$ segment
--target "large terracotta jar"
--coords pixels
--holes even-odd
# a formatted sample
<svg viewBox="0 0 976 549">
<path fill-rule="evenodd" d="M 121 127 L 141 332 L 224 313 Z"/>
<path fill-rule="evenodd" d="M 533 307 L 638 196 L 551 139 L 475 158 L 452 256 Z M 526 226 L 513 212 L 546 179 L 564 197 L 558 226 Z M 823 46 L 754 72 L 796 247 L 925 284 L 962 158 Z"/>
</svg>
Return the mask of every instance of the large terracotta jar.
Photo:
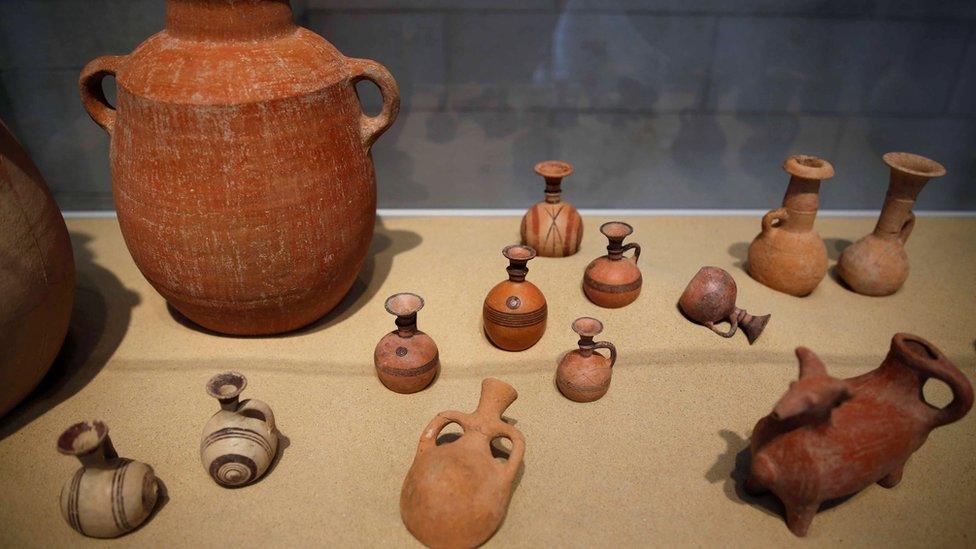
<svg viewBox="0 0 976 549">
<path fill-rule="evenodd" d="M 34 389 L 46 373 L 60 350 L 69 326 L 74 296 L 75 269 L 70 240 L 64 221 L 39 171 L 7 128 L 0 121 L 0 416 L 4 415 Z"/>
<path fill-rule="evenodd" d="M 310 323 L 331 310 L 351 287 L 367 253 L 374 229 L 376 193 L 370 146 L 393 123 L 399 108 L 399 88 L 386 69 L 374 61 L 346 58 L 323 38 L 294 24 L 287 0 L 167 0 L 166 28 L 145 41 L 129 55 L 97 57 L 83 69 L 79 82 L 82 99 L 92 119 L 111 135 L 110 154 L 115 202 L 123 236 L 136 264 L 152 285 L 181 313 L 208 329 L 233 334 L 267 334 L 288 331 Z M 375 118 L 363 114 L 354 84 L 369 79 L 381 89 L 384 107 Z M 119 103 L 114 108 L 106 102 L 100 83 L 107 74 L 116 76 Z"/>
</svg>

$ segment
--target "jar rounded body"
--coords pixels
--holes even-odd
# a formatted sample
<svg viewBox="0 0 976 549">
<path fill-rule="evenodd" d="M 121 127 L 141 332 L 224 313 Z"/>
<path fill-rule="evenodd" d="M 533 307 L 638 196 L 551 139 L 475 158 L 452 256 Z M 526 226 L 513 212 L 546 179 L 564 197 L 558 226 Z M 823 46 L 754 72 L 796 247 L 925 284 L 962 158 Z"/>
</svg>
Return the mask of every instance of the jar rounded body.
<svg viewBox="0 0 976 549">
<path fill-rule="evenodd" d="M 129 532 L 143 523 L 156 505 L 158 494 L 158 484 L 152 467 L 144 463 L 126 459 L 116 459 L 111 462 L 115 467 L 82 467 L 64 483 L 60 496 L 60 505 L 62 516 L 71 527 L 83 535 L 98 538 L 113 538 Z"/>
<path fill-rule="evenodd" d="M 567 202 L 550 203 L 540 202 L 531 207 L 523 217 L 521 224 L 521 231 L 522 243 L 535 248 L 540 256 L 547 257 L 562 257 L 574 255 L 579 249 L 583 233 L 583 226 L 582 219 L 577 209 Z"/>
<path fill-rule="evenodd" d="M 872 296 L 886 296 L 894 293 L 906 282 L 909 272 L 909 261 L 902 242 L 896 238 L 883 238 L 870 233 L 844 250 L 838 262 L 837 270 L 839 277 L 857 293 Z"/>
<path fill-rule="evenodd" d="M 401 337 L 396 330 L 384 336 L 377 345 L 374 352 L 374 363 L 379 380 L 389 389 L 402 394 L 414 393 L 424 389 L 432 382 L 439 372 L 439 353 L 435 342 L 425 333 L 419 330 L 409 337 Z"/>
<path fill-rule="evenodd" d="M 266 403 L 253 399 L 241 401 L 237 411 L 219 410 L 204 426 L 200 450 L 202 464 L 212 478 L 220 485 L 230 487 L 242 486 L 254 482 L 264 474 L 274 459 L 277 451 L 278 439 L 274 426 L 273 415 Z"/>
<path fill-rule="evenodd" d="M 748 249 L 747 269 L 750 275 L 759 282 L 778 291 L 799 297 L 810 295 L 827 273 L 828 260 L 826 248 L 822 239 L 816 231 L 790 231 L 776 227 L 771 227 L 758 234 Z"/>
<path fill-rule="evenodd" d="M 556 377 L 556 384 L 561 393 L 569 399 L 578 402 L 591 402 L 599 399 L 607 393 L 611 382 L 612 370 L 609 359 L 595 351 L 586 356 L 578 350 L 573 350 L 565 355 L 557 368 Z"/>
<path fill-rule="evenodd" d="M 491 342 L 503 350 L 518 351 L 524 350 L 532 346 L 540 340 L 545 331 L 547 316 L 547 304 L 542 292 L 529 281 L 515 282 L 507 280 L 498 284 L 490 291 L 485 300 L 483 309 L 484 329 Z"/>
<path fill-rule="evenodd" d="M 583 289 L 586 296 L 596 305 L 607 308 L 617 308 L 625 306 L 635 301 L 639 296 L 642 285 L 642 274 L 635 261 L 632 257 L 623 257 L 618 260 L 613 260 L 605 255 L 594 260 L 586 267 L 583 280 Z"/>
</svg>

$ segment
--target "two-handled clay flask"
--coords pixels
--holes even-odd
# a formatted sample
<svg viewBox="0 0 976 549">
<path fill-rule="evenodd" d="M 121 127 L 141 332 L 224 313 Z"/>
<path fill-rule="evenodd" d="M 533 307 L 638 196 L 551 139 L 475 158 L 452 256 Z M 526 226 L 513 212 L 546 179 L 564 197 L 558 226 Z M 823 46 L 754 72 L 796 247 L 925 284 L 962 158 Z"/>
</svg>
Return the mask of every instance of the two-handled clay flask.
<svg viewBox="0 0 976 549">
<path fill-rule="evenodd" d="M 760 337 L 771 315 L 755 316 L 736 306 L 737 288 L 735 281 L 729 273 L 721 268 L 707 266 L 701 268 L 687 286 L 680 298 L 678 304 L 681 311 L 691 320 L 707 327 L 720 336 L 730 338 L 736 333 L 737 328 L 741 327 L 751 345 Z M 731 325 L 726 332 L 721 331 L 716 324 L 727 322 Z"/>
<path fill-rule="evenodd" d="M 108 435 L 108 427 L 101 421 L 75 423 L 61 434 L 57 442 L 57 450 L 63 454 L 76 456 L 83 466 L 65 483 L 60 493 L 60 506 L 63 518 L 75 530 L 84 535 L 97 538 L 113 538 L 126 533 L 138 527 L 148 518 L 156 504 L 158 496 L 158 482 L 152 467 L 144 463 L 119 457 Z"/>
<path fill-rule="evenodd" d="M 606 394 L 610 385 L 613 367 L 617 359 L 616 347 L 612 343 L 605 341 L 595 342 L 594 338 L 602 332 L 603 324 L 595 318 L 582 317 L 573 321 L 572 328 L 579 336 L 578 349 L 570 351 L 561 360 L 556 373 L 556 384 L 561 393 L 569 399 L 578 402 L 591 402 L 599 399 Z M 601 354 L 596 349 L 608 349 L 609 358 Z"/>
<path fill-rule="evenodd" d="M 240 487 L 254 482 L 265 473 L 275 457 L 278 445 L 278 435 L 272 410 L 265 402 L 256 399 L 238 400 L 247 383 L 246 377 L 236 372 L 226 372 L 212 377 L 206 385 L 206 393 L 218 400 L 220 408 L 205 425 L 200 448 L 202 464 L 212 478 L 219 484 L 226 487 Z"/>
<path fill-rule="evenodd" d="M 506 514 L 517 473 L 523 461 L 525 442 L 519 430 L 502 420 L 502 414 L 517 398 L 517 392 L 508 384 L 489 377 L 483 381 L 480 400 L 476 411 L 471 414 L 454 411 L 440 412 L 423 430 L 413 463 L 403 483 L 400 501 L 401 518 L 408 529 L 420 542 L 430 547 L 476 547 L 487 541 L 500 526 Z M 506 438 L 512 445 L 507 461 L 501 462 L 493 456 L 492 441 Z M 454 441 L 438 444 L 438 437 L 443 429 L 453 423 L 463 428 L 463 434 Z"/>
<path fill-rule="evenodd" d="M 509 279 L 495 285 L 485 298 L 483 309 L 484 329 L 491 342 L 501 349 L 512 351 L 522 351 L 537 343 L 544 333 L 547 319 L 547 304 L 544 295 L 534 284 L 525 280 L 528 271 L 527 262 L 536 256 L 536 252 L 532 247 L 521 245 L 512 245 L 504 248 L 502 252 L 511 264 L 507 267 Z"/>
<path fill-rule="evenodd" d="M 536 249 L 539 255 L 545 257 L 561 257 L 573 255 L 578 251 L 583 233 L 582 219 L 576 208 L 561 198 L 561 180 L 573 173 L 573 167 L 566 162 L 551 160 L 538 163 L 534 171 L 545 179 L 545 200 L 532 206 L 523 217 L 521 224 L 522 243 Z"/>
<path fill-rule="evenodd" d="M 410 293 L 398 293 L 389 297 L 385 304 L 386 310 L 397 317 L 395 322 L 397 329 L 385 335 L 377 344 L 374 351 L 374 365 L 379 379 L 386 387 L 395 392 L 407 394 L 417 392 L 427 387 L 435 378 L 439 370 L 439 354 L 437 346 L 431 337 L 417 328 L 417 314 L 424 306 L 424 301 L 420 296 Z"/>
<path fill-rule="evenodd" d="M 607 254 L 594 260 L 585 268 L 582 286 L 585 294 L 596 305 L 607 308 L 617 308 L 626 306 L 636 300 L 640 293 L 642 285 L 642 274 L 637 265 L 641 250 L 640 245 L 632 242 L 624 245 L 623 240 L 634 232 L 632 226 L 619 220 L 602 224 L 599 231 L 608 238 Z M 624 255 L 629 249 L 634 252 L 630 258 Z"/>
<path fill-rule="evenodd" d="M 918 195 L 929 180 L 945 175 L 946 170 L 940 163 L 915 154 L 899 152 L 890 152 L 883 155 L 883 160 L 890 168 L 890 180 L 884 205 L 873 233 L 862 238 L 844 250 L 840 257 L 837 268 L 838 275 L 855 292 L 871 296 L 885 296 L 895 293 L 906 281 L 909 271 L 909 262 L 904 247 L 915 225 L 915 214 L 911 210 Z"/>
<path fill-rule="evenodd" d="M 761 283 L 776 290 L 799 297 L 809 295 L 826 275 L 828 262 L 827 251 L 823 240 L 813 227 L 819 206 L 819 191 L 821 181 L 833 177 L 834 170 L 830 162 L 813 156 L 798 155 L 787 158 L 782 168 L 791 175 L 788 187 L 781 207 L 767 213 L 762 220 L 762 231 L 749 246 L 747 270 L 752 277 Z"/>
</svg>

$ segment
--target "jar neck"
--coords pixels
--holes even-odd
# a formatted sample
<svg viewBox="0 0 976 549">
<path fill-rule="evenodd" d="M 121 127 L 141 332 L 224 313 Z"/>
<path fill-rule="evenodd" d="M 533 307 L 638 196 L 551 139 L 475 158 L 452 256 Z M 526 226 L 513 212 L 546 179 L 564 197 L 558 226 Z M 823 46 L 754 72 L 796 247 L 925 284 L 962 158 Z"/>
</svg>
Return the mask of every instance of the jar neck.
<svg viewBox="0 0 976 549">
<path fill-rule="evenodd" d="M 395 323 L 397 327 L 397 334 L 402 338 L 409 338 L 414 336 L 417 332 L 417 314 L 414 313 L 409 315 L 399 316 L 396 318 Z"/>
<path fill-rule="evenodd" d="M 906 222 L 910 218 L 913 207 L 918 195 L 930 178 L 907 173 L 893 168 L 891 174 L 884 204 L 874 231 L 874 235 L 881 238 L 892 238 L 900 234 Z"/>
<path fill-rule="evenodd" d="M 622 259 L 624 249 L 623 242 L 623 238 L 618 239 L 614 238 L 609 239 L 607 249 L 607 258 L 613 261 L 618 261 Z"/>
<path fill-rule="evenodd" d="M 588 357 L 592 355 L 595 347 L 594 338 L 593 336 L 585 336 L 581 335 L 578 342 L 579 354 L 584 357 Z"/>
<path fill-rule="evenodd" d="M 253 40 L 278 36 L 291 32 L 295 27 L 289 0 L 166 0 L 166 29 L 169 34 L 195 40 Z"/>
<path fill-rule="evenodd" d="M 87 468 L 106 469 L 113 468 L 118 457 L 110 438 L 106 436 L 96 449 L 86 454 L 82 454 L 77 456 L 82 465 Z"/>
<path fill-rule="evenodd" d="M 784 224 L 783 229 L 801 232 L 812 230 L 819 206 L 819 196 L 820 180 L 803 178 L 793 175 L 790 180 L 782 205 L 788 212 L 787 220 Z"/>
</svg>

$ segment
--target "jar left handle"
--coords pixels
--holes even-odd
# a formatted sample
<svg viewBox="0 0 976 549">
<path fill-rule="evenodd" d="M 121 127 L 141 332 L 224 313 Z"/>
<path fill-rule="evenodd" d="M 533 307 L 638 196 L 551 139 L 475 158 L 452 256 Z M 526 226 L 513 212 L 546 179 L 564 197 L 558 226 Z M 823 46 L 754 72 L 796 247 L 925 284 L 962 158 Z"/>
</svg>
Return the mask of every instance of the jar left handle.
<svg viewBox="0 0 976 549">
<path fill-rule="evenodd" d="M 102 87 L 102 81 L 107 76 L 115 76 L 118 68 L 125 56 L 110 56 L 99 57 L 91 61 L 83 68 L 78 81 L 79 91 L 85 108 L 93 121 L 101 127 L 110 135 L 113 131 L 117 114 L 116 110 L 108 101 Z"/>
<path fill-rule="evenodd" d="M 400 94 L 398 84 L 390 72 L 382 65 L 372 60 L 364 59 L 347 58 L 346 63 L 351 72 L 351 82 L 354 86 L 359 81 L 367 80 L 374 83 L 380 90 L 383 102 L 381 112 L 375 116 L 369 116 L 364 113 L 361 114 L 360 125 L 362 140 L 364 147 L 368 151 L 379 136 L 391 126 L 397 117 L 400 106 Z"/>
</svg>

